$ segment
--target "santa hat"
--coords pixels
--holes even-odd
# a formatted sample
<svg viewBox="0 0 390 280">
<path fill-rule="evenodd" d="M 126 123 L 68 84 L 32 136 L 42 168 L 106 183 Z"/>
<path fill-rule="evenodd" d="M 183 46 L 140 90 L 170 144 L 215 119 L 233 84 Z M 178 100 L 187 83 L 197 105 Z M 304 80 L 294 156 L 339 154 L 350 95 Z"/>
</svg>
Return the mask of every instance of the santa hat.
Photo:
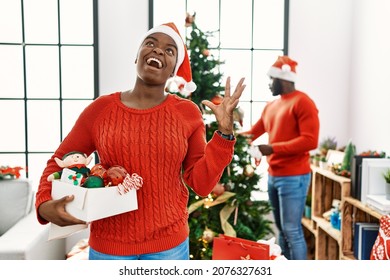
<svg viewBox="0 0 390 280">
<path fill-rule="evenodd" d="M 271 66 L 267 74 L 269 76 L 273 78 L 276 78 L 293 82 L 295 82 L 297 77 L 296 70 L 297 62 L 293 60 L 287 56 L 279 56 L 275 63 Z"/>
<path fill-rule="evenodd" d="M 196 89 L 196 84 L 192 80 L 192 74 L 190 62 L 188 55 L 187 49 L 178 30 L 176 26 L 173 22 L 169 22 L 155 27 L 151 29 L 143 36 L 142 41 L 151 34 L 156 33 L 163 33 L 169 36 L 173 39 L 176 44 L 178 50 L 177 61 L 175 69 L 173 75 L 182 77 L 186 82 L 183 88 L 189 92 L 194 92 Z"/>
</svg>

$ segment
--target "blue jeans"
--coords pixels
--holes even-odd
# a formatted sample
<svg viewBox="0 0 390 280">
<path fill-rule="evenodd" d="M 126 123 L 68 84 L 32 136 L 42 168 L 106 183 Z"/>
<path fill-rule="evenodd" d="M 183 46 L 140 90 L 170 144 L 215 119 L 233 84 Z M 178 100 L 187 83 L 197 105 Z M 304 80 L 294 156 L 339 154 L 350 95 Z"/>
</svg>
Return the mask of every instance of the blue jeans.
<svg viewBox="0 0 390 280">
<path fill-rule="evenodd" d="M 268 176 L 268 192 L 271 205 L 273 208 L 273 212 L 276 226 L 279 231 L 279 236 L 278 240 L 284 256 L 288 259 L 293 260 L 303 260 L 307 259 L 307 247 L 302 228 L 301 221 L 303 215 L 306 197 L 311 178 L 311 173 L 295 176 Z"/>
<path fill-rule="evenodd" d="M 112 255 L 104 254 L 96 251 L 91 248 L 89 250 L 89 260 L 189 260 L 189 237 L 183 242 L 177 246 L 171 249 L 165 251 L 154 253 L 145 254 L 137 255 L 128 255 L 124 256 Z"/>
</svg>

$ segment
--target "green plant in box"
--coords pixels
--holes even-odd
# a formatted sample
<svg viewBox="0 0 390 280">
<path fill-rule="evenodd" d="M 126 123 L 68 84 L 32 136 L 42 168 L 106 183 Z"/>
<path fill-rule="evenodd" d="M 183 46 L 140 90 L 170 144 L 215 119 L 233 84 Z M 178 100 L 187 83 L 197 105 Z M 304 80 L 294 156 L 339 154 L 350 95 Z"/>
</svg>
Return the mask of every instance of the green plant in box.
<svg viewBox="0 0 390 280">
<path fill-rule="evenodd" d="M 385 196 L 387 200 L 390 200 L 390 168 L 388 168 L 383 174 L 383 176 L 386 182 L 385 187 Z"/>
<path fill-rule="evenodd" d="M 384 180 L 385 178 L 386 183 L 389 183 L 390 185 L 390 169 L 387 169 L 383 174 Z"/>
</svg>

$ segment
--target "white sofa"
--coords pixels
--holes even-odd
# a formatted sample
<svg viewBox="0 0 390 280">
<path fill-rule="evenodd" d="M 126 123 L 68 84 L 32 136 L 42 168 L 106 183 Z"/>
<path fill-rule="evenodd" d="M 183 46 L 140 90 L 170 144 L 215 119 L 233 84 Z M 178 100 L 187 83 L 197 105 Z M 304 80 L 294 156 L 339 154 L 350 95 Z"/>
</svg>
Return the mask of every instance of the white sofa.
<svg viewBox="0 0 390 280">
<path fill-rule="evenodd" d="M 29 181 L 21 179 L 10 180 L 0 180 L 0 260 L 46 260 L 57 259 L 61 260 L 66 258 L 66 239 L 61 239 L 48 241 L 49 225 L 41 225 L 37 220 L 34 205 L 34 198 L 35 196 Z"/>
</svg>

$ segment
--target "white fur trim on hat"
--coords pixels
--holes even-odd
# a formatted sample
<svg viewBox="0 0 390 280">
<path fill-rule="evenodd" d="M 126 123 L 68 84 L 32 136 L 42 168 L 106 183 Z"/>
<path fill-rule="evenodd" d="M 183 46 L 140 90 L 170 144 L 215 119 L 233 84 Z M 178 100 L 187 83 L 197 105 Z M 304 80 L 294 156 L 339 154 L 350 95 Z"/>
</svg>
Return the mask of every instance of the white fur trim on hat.
<svg viewBox="0 0 390 280">
<path fill-rule="evenodd" d="M 267 74 L 267 75 L 271 77 L 289 81 L 294 82 L 296 82 L 297 76 L 297 75 L 295 72 L 291 71 L 291 67 L 288 65 L 286 64 L 282 66 L 289 66 L 287 67 L 282 67 L 282 69 L 277 67 L 271 66 Z"/>
</svg>

